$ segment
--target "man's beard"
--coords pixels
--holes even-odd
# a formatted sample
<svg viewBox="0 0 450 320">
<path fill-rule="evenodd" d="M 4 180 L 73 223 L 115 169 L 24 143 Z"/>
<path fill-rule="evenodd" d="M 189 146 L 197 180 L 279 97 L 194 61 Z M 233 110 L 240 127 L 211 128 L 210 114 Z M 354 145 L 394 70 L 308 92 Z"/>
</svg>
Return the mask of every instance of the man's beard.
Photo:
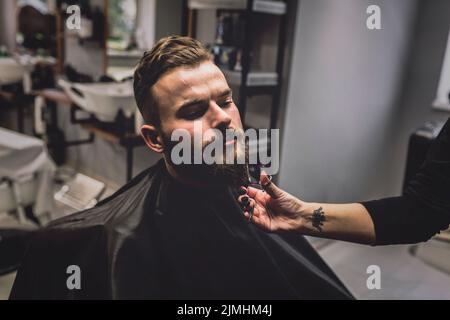
<svg viewBox="0 0 450 320">
<path fill-rule="evenodd" d="M 203 156 L 201 164 L 195 164 L 192 158 L 191 164 L 181 163 L 183 164 L 174 164 L 171 159 L 171 154 L 173 147 L 179 142 L 173 141 L 167 136 L 161 133 L 165 148 L 164 152 L 166 160 L 179 176 L 188 180 L 198 182 L 199 184 L 211 186 L 219 186 L 228 185 L 236 187 L 247 184 L 249 179 L 248 164 L 248 146 L 244 143 L 236 142 L 231 150 L 235 152 L 232 157 L 228 157 L 232 159 L 231 163 L 227 162 L 227 151 L 230 149 L 223 143 L 223 155 L 212 164 L 207 164 L 203 162 Z M 210 140 L 202 144 L 202 156 L 206 147 L 214 141 Z M 244 158 L 244 163 L 238 163 L 237 159 L 239 156 Z M 192 145 L 191 154 L 193 158 L 194 151 Z"/>
</svg>

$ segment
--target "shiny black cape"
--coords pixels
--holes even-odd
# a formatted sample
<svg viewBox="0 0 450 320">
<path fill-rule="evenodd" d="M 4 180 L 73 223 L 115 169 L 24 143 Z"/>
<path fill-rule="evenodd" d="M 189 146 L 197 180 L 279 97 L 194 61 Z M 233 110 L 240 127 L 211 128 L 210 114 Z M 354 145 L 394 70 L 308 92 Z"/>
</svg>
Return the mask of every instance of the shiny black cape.
<svg viewBox="0 0 450 320">
<path fill-rule="evenodd" d="M 297 234 L 268 234 L 255 227 L 246 220 L 236 200 L 236 195 L 231 188 L 200 190 L 183 186 L 173 180 L 165 169 L 165 163 L 161 162 L 143 172 L 114 194 L 91 209 L 62 218 L 36 234 L 18 272 L 10 298 L 17 299 L 234 299 L 352 299 L 351 295 L 335 275 L 303 237 Z M 71 265 L 78 265 L 81 271 L 81 289 L 69 290 L 66 283 L 69 276 L 66 269 Z"/>
</svg>

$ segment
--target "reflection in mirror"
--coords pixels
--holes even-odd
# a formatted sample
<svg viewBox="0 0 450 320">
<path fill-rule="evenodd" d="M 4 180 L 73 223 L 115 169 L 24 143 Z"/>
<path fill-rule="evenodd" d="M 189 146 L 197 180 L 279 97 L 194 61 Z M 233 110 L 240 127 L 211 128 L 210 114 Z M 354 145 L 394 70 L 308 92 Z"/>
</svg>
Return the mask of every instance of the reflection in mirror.
<svg viewBox="0 0 450 320">
<path fill-rule="evenodd" d="M 63 21 L 67 21 L 70 15 L 66 13 L 68 7 L 72 5 L 79 5 L 81 16 L 81 29 L 75 29 L 64 28 L 64 42 L 65 40 L 64 54 L 65 58 L 64 63 L 64 73 L 70 81 L 77 82 L 88 82 L 95 81 L 105 74 L 106 68 L 106 28 L 105 24 L 106 4 L 107 0 L 61 0 L 60 8 L 63 15 Z"/>
<path fill-rule="evenodd" d="M 134 36 L 136 23 L 137 5 L 135 0 L 109 0 L 108 3 L 109 35 L 107 44 L 109 49 L 124 50 L 132 49 L 136 45 Z"/>
<path fill-rule="evenodd" d="M 116 80 L 120 80 L 132 76 L 135 65 L 145 50 L 149 49 L 153 45 L 155 36 L 155 20 L 156 0 L 108 0 L 108 30 L 107 53 L 108 63 L 107 74 Z"/>
<path fill-rule="evenodd" d="M 33 55 L 57 57 L 56 47 L 56 17 L 55 15 L 53 1 L 39 0 L 17 0 L 17 31 L 16 38 L 17 48 L 20 53 L 28 53 Z"/>
<path fill-rule="evenodd" d="M 14 0 L 9 1 L 10 17 L 4 17 L 15 24 L 12 33 L 12 41 L 15 46 L 6 51 L 5 47 L 0 48 L 0 55 L 10 60 L 3 59 L 3 64 L 2 74 L 7 74 L 6 78 L 0 79 L 0 84 L 7 84 L 20 81 L 22 85 L 23 93 L 29 94 L 34 90 L 54 86 L 54 68 L 55 64 L 59 58 L 57 41 L 58 37 L 57 27 L 56 0 Z M 11 70 L 16 70 L 15 74 L 10 73 Z M 5 70 L 7 64 L 9 66 L 8 70 Z"/>
</svg>

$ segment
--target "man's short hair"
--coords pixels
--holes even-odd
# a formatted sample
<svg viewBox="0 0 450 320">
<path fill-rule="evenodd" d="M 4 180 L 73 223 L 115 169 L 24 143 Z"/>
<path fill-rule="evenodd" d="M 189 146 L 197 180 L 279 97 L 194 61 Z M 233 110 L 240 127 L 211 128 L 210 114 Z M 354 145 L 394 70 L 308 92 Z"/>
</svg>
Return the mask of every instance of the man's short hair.
<svg viewBox="0 0 450 320">
<path fill-rule="evenodd" d="M 154 125 L 159 126 L 160 122 L 158 109 L 151 94 L 151 88 L 159 79 L 163 74 L 175 68 L 183 66 L 194 67 L 207 60 L 211 60 L 211 54 L 199 41 L 189 37 L 177 36 L 169 36 L 161 39 L 156 43 L 150 51 L 146 51 L 140 60 L 134 73 L 134 92 L 137 105 L 145 121 Z"/>
</svg>

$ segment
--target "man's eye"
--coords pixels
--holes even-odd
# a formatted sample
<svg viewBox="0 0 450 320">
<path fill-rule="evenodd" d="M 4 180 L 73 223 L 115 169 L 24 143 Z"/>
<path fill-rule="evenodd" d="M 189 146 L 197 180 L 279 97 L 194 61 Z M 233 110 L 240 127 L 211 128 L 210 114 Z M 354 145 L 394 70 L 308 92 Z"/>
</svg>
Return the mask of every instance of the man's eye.
<svg viewBox="0 0 450 320">
<path fill-rule="evenodd" d="M 225 108 L 231 105 L 233 101 L 231 99 L 226 101 L 225 101 L 221 103 L 219 103 L 219 105 L 221 108 Z"/>
<path fill-rule="evenodd" d="M 188 120 L 193 120 L 201 117 L 206 112 L 206 108 L 204 107 L 198 107 L 190 110 L 186 110 L 183 114 L 183 118 L 187 119 Z"/>
<path fill-rule="evenodd" d="M 184 117 L 189 120 L 197 119 L 197 118 L 201 117 L 203 113 L 201 112 L 195 111 L 197 112 L 191 112 L 185 115 Z"/>
</svg>

